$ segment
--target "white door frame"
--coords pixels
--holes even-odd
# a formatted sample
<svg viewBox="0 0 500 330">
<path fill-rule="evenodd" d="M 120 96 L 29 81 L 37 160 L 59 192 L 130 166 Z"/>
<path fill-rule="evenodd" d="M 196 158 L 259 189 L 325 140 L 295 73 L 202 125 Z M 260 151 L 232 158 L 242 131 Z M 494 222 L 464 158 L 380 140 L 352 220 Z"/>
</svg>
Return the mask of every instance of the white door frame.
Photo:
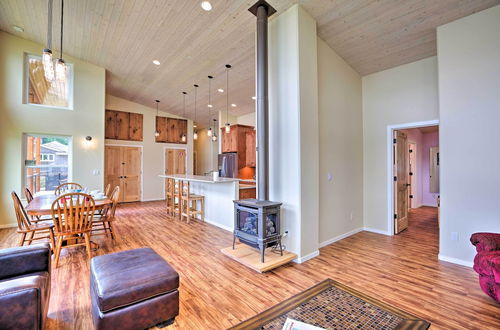
<svg viewBox="0 0 500 330">
<path fill-rule="evenodd" d="M 163 149 L 163 173 L 162 173 L 164 176 L 166 169 L 166 150 L 169 149 L 181 149 L 185 150 L 186 155 L 185 166 L 186 170 L 186 174 L 188 174 L 188 150 L 187 146 L 164 146 Z M 164 188 L 163 191 L 163 199 L 166 199 L 166 193 Z"/>
<path fill-rule="evenodd" d="M 426 121 L 406 123 L 387 126 L 387 193 L 388 191 L 387 200 L 387 235 L 394 236 L 394 196 L 393 163 L 394 160 L 393 149 L 394 130 L 408 129 L 431 126 L 439 126 L 439 119 Z"/>
<path fill-rule="evenodd" d="M 144 160 L 143 162 L 144 154 L 144 149 L 142 145 L 135 145 L 121 144 L 105 143 L 104 147 L 108 146 L 127 147 L 135 147 L 140 148 L 141 154 L 141 171 L 140 175 L 141 185 L 140 190 L 141 188 L 140 197 L 140 202 L 144 201 L 143 200 L 144 187 L 143 189 L 144 182 L 143 173 Z M 103 182 L 104 184 L 105 176 L 105 168 L 104 166 L 103 173 Z M 104 155 L 105 157 L 105 152 Z"/>
</svg>

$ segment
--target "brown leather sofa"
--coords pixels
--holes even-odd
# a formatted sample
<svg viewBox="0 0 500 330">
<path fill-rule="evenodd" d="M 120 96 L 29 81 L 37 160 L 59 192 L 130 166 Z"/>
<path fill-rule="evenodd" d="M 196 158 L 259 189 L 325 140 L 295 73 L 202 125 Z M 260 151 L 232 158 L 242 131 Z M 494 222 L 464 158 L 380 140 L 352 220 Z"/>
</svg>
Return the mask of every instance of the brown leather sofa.
<svg viewBox="0 0 500 330">
<path fill-rule="evenodd" d="M 19 247 L 0 250 L 0 329 L 44 329 L 50 298 L 51 270 L 51 250 L 49 244 L 39 244 L 29 246 Z"/>
</svg>

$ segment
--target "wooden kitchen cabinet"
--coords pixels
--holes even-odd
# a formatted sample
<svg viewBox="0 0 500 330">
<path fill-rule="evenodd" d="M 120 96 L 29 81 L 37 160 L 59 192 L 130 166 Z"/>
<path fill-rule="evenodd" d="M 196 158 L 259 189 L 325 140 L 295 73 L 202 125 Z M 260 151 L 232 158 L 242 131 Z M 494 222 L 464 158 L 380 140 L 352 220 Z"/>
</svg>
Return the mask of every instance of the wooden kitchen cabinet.
<svg viewBox="0 0 500 330">
<path fill-rule="evenodd" d="M 240 189 L 239 192 L 239 198 L 240 200 L 247 199 L 255 199 L 256 197 L 256 188 L 248 188 L 246 189 Z"/>
<path fill-rule="evenodd" d="M 173 118 L 161 117 L 156 117 L 156 129 L 159 133 L 159 136 L 155 137 L 155 141 L 159 143 L 187 144 L 187 138 L 185 142 L 182 141 L 182 135 L 187 135 L 187 120 Z"/>
<path fill-rule="evenodd" d="M 124 140 L 141 141 L 143 140 L 143 114 L 125 112 L 121 111 L 111 110 L 105 110 L 105 138 L 110 139 Z"/>
<path fill-rule="evenodd" d="M 221 134 L 220 132 L 221 140 L 222 152 L 236 152 L 241 153 L 245 158 L 246 154 L 246 133 L 252 131 L 253 131 L 253 127 L 244 125 L 232 125 L 229 133 L 225 133 L 225 127 L 221 128 Z"/>
<path fill-rule="evenodd" d="M 257 166 L 256 165 L 256 133 L 255 129 L 250 131 L 246 132 L 246 158 L 245 160 L 246 166 L 253 167 Z"/>
</svg>

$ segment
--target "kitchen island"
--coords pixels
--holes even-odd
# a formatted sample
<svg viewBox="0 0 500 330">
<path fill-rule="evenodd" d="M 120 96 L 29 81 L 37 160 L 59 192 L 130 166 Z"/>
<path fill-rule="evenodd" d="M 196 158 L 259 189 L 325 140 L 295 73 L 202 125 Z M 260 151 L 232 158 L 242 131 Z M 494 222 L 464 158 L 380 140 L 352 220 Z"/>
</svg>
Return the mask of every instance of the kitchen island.
<svg viewBox="0 0 500 330">
<path fill-rule="evenodd" d="M 205 197 L 205 221 L 226 230 L 233 231 L 234 217 L 234 209 L 233 200 L 239 199 L 239 183 L 240 179 L 236 178 L 222 178 L 214 179 L 210 176 L 189 175 L 177 174 L 171 175 L 159 175 L 161 179 L 171 178 L 176 180 L 189 181 L 191 193 L 201 195 Z"/>
</svg>

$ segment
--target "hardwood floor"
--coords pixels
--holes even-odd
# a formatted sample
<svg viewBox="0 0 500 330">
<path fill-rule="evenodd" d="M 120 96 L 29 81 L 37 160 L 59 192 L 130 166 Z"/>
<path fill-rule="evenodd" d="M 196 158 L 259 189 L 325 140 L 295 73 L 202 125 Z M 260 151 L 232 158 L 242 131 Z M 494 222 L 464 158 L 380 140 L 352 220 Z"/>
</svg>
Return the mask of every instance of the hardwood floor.
<svg viewBox="0 0 500 330">
<path fill-rule="evenodd" d="M 101 236 L 93 239 L 102 246 L 94 255 L 99 255 L 134 248 L 150 246 L 160 254 L 179 272 L 181 279 L 181 291 L 180 314 L 171 328 L 186 329 L 222 329 L 235 324 L 327 278 L 331 278 L 364 293 L 430 321 L 433 329 L 492 329 L 500 325 L 500 306 L 480 290 L 477 276 L 471 268 L 437 261 L 438 235 L 435 209 L 424 207 L 410 212 L 410 228 L 397 236 L 391 237 L 368 232 L 359 233 L 320 249 L 320 256 L 300 265 L 292 263 L 265 274 L 259 274 L 223 255 L 219 250 L 232 244 L 232 233 L 198 221 L 187 223 L 167 217 L 163 202 L 121 204 L 117 210 L 116 231 L 119 235 L 117 243 L 113 243 Z M 91 329 L 89 286 L 89 265 L 84 247 L 63 250 L 59 268 L 53 269 L 52 292 L 48 325 L 50 329 Z M 0 249 L 17 245 L 18 237 L 14 229 L 0 230 Z"/>
</svg>

